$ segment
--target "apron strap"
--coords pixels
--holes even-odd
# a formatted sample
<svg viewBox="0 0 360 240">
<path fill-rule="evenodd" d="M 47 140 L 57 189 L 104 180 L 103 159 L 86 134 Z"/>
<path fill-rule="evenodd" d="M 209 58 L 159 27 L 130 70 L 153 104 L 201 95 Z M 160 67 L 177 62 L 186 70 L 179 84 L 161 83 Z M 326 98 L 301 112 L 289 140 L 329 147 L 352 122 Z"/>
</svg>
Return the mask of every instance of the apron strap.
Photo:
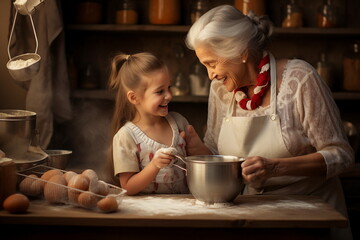
<svg viewBox="0 0 360 240">
<path fill-rule="evenodd" d="M 270 57 L 270 68 L 271 86 L 270 85 L 271 91 L 270 102 L 271 114 L 273 114 L 269 117 L 273 120 L 275 120 L 276 116 L 277 112 L 276 111 L 277 93 L 276 95 L 277 83 L 276 65 L 276 61 L 275 59 L 271 53 L 268 53 Z"/>
</svg>

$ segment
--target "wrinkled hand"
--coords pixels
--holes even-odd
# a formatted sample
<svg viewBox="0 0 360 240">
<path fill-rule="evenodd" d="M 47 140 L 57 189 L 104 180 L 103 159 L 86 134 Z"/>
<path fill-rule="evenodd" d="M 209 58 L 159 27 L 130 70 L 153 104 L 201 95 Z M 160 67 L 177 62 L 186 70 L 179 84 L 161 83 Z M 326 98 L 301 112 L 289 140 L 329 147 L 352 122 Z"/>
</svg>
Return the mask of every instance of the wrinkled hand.
<svg viewBox="0 0 360 240">
<path fill-rule="evenodd" d="M 263 183 L 269 178 L 275 176 L 276 173 L 275 168 L 275 164 L 271 161 L 268 159 L 262 157 L 256 156 L 252 157 L 248 157 L 241 165 L 242 169 L 242 174 L 243 178 L 246 183 L 254 184 L 258 185 Z"/>
<path fill-rule="evenodd" d="M 177 152 L 175 148 L 171 147 L 169 148 L 161 148 L 155 152 L 155 153 L 151 161 L 151 163 L 155 165 L 159 169 L 167 167 L 172 163 L 174 159 L 174 155 Z"/>
<path fill-rule="evenodd" d="M 182 131 L 181 131 L 180 135 L 186 142 L 186 148 L 187 154 L 188 156 L 195 155 L 205 155 L 212 154 L 211 152 L 205 145 L 202 141 L 192 125 L 188 125 L 186 129 L 186 132 Z"/>
</svg>

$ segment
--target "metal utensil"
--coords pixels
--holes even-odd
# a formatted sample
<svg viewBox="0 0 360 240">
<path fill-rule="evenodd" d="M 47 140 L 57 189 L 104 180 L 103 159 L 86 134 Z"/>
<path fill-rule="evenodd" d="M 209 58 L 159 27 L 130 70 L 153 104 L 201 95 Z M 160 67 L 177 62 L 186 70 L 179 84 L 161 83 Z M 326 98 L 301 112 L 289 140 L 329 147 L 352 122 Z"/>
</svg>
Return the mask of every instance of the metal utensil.
<svg viewBox="0 0 360 240">
<path fill-rule="evenodd" d="M 195 198 L 208 204 L 230 202 L 234 200 L 242 190 L 244 186 L 242 175 L 241 163 L 245 160 L 245 158 L 233 156 L 217 155 L 204 155 L 190 156 L 184 158 L 178 155 L 174 155 L 186 164 L 186 169 L 185 169 L 175 164 L 173 165 L 186 171 L 188 187 Z"/>
<path fill-rule="evenodd" d="M 8 50 L 9 60 L 7 64 L 7 67 L 11 76 L 16 80 L 22 82 L 27 81 L 33 78 L 39 71 L 41 58 L 39 54 L 37 54 L 38 48 L 38 40 L 37 36 L 32 17 L 30 12 L 27 13 L 30 18 L 35 38 L 36 46 L 34 53 L 28 53 L 22 54 L 12 58 L 10 52 L 10 45 L 15 25 L 18 13 L 18 8 L 16 11 L 9 39 L 8 46 Z"/>
</svg>

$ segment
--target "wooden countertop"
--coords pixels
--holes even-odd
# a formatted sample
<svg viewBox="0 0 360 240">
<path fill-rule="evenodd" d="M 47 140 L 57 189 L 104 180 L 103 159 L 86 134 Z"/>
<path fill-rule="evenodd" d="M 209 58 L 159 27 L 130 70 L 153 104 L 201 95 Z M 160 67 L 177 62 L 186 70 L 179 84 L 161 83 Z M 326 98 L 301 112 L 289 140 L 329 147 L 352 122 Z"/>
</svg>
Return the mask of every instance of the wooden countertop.
<svg viewBox="0 0 360 240">
<path fill-rule="evenodd" d="M 27 213 L 23 214 L 11 214 L 3 210 L 0 211 L 0 224 L 15 225 L 79 226 L 138 227 L 172 227 L 195 228 L 306 228 L 312 229 L 317 228 L 347 227 L 347 219 L 319 198 L 307 196 L 268 196 L 264 195 L 246 196 L 238 196 L 233 204 L 216 204 L 207 206 L 193 198 L 192 195 L 146 195 L 142 196 L 125 196 L 117 213 L 102 213 L 66 205 L 51 205 L 43 200 L 32 200 Z"/>
</svg>

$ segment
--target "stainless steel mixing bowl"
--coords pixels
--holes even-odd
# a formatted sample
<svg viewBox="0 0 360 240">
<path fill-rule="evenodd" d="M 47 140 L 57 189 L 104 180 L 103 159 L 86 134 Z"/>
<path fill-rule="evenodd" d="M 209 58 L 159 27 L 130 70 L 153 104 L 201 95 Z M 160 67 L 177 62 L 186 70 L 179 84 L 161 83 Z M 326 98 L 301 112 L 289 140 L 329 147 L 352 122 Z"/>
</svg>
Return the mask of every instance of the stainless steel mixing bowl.
<svg viewBox="0 0 360 240">
<path fill-rule="evenodd" d="M 23 110 L 15 110 L 9 109 L 1 110 L 0 108 L 0 149 L 5 153 L 7 157 L 14 158 L 22 158 L 27 152 L 32 140 L 35 135 L 36 127 L 36 113 L 34 112 Z"/>
<path fill-rule="evenodd" d="M 66 150 L 45 150 L 45 151 L 48 155 L 48 165 L 52 167 L 60 169 L 64 169 L 66 168 L 68 164 L 69 156 L 71 155 L 72 151 Z"/>
<path fill-rule="evenodd" d="M 234 200 L 242 190 L 244 186 L 242 175 L 241 163 L 246 159 L 234 156 L 216 155 L 198 155 L 196 156 L 191 156 L 183 158 L 178 156 L 176 156 L 186 163 L 187 181 L 190 191 L 197 200 L 202 201 L 209 204 L 218 203 L 230 202 Z"/>
</svg>

